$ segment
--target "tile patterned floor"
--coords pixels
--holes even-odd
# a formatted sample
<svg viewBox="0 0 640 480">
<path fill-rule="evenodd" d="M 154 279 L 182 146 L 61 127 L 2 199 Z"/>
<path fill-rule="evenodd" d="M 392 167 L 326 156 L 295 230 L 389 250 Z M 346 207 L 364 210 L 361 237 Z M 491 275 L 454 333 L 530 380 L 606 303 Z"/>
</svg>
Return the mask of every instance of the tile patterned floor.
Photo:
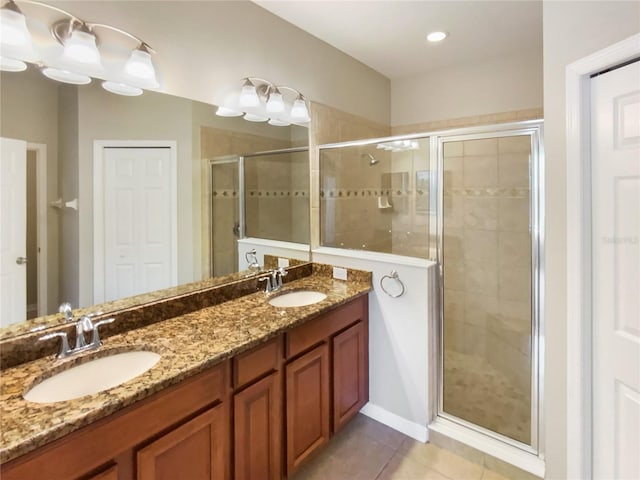
<svg viewBox="0 0 640 480">
<path fill-rule="evenodd" d="M 335 436 L 324 450 L 294 475 L 293 480 L 510 480 L 495 472 L 444 449 L 431 444 L 423 444 L 360 414 L 342 431 Z"/>
</svg>

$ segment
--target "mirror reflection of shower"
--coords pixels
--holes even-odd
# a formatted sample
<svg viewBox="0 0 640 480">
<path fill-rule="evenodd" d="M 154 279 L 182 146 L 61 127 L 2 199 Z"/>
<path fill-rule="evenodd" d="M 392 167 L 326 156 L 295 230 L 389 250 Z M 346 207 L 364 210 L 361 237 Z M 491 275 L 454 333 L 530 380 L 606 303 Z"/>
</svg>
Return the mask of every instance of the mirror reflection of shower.
<svg viewBox="0 0 640 480">
<path fill-rule="evenodd" d="M 373 166 L 379 163 L 381 161 L 377 159 L 374 156 L 369 153 L 364 153 L 360 156 L 369 162 L 369 166 Z"/>
</svg>

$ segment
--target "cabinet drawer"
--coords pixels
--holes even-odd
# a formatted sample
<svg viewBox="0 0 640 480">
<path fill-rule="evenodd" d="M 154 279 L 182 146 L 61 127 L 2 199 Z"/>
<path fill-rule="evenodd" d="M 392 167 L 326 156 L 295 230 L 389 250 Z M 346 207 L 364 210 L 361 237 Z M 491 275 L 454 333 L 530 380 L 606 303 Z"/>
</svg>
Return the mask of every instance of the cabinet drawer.
<svg viewBox="0 0 640 480">
<path fill-rule="evenodd" d="M 367 296 L 362 296 L 338 308 L 304 324 L 286 333 L 286 357 L 289 358 L 293 357 L 326 339 L 334 334 L 359 320 L 365 320 L 368 310 L 368 300 Z"/>
<path fill-rule="evenodd" d="M 233 388 L 239 388 L 256 379 L 266 374 L 279 369 L 281 361 L 281 353 L 282 335 L 268 342 L 238 356 L 233 358 Z"/>
</svg>

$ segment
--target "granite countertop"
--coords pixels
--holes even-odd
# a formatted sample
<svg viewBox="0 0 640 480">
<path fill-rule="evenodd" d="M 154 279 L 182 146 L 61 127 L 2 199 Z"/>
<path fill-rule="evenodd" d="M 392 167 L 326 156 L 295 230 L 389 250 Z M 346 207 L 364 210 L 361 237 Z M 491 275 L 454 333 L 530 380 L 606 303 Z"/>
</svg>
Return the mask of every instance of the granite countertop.
<svg viewBox="0 0 640 480">
<path fill-rule="evenodd" d="M 255 293 L 107 338 L 99 350 L 62 360 L 57 360 L 49 356 L 2 371 L 0 379 L 0 415 L 1 427 L 0 463 L 7 462 L 102 418 L 238 354 L 318 315 L 370 291 L 372 283 L 360 279 L 345 281 L 336 280 L 316 273 L 287 284 L 275 294 Z M 115 351 L 148 350 L 161 354 L 159 362 L 144 374 L 107 391 L 71 400 L 48 404 L 29 403 L 21 397 L 29 388 L 53 370 L 62 370 L 68 363 L 77 364 L 81 358 L 103 356 Z M 292 308 L 279 308 L 271 306 L 266 300 L 272 296 L 300 289 L 318 290 L 327 294 L 326 300 L 308 306 Z"/>
</svg>

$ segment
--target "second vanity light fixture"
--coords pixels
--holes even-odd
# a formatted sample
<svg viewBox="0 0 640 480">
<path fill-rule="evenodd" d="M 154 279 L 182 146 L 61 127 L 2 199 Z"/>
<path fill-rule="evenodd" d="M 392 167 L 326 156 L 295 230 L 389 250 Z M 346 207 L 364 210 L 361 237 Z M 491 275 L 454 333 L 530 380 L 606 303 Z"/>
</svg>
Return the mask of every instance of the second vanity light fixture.
<svg viewBox="0 0 640 480">
<path fill-rule="evenodd" d="M 287 126 L 293 123 L 306 123 L 310 121 L 309 113 L 305 97 L 296 89 L 286 86 L 278 86 L 266 80 L 255 77 L 246 77 L 238 97 L 238 110 L 225 107 L 219 107 L 216 114 L 220 116 L 228 117 L 241 116 L 246 120 L 256 122 L 267 122 L 272 125 L 279 126 Z M 285 94 L 289 94 L 289 98 L 285 98 Z"/>
<path fill-rule="evenodd" d="M 27 69 L 27 62 L 36 64 L 43 74 L 49 78 L 66 83 L 77 84 L 87 84 L 91 82 L 91 77 L 103 78 L 102 87 L 113 93 L 129 96 L 141 95 L 144 88 L 155 88 L 159 86 L 151 56 L 154 51 L 148 44 L 136 36 L 116 27 L 107 24 L 88 22 L 60 8 L 31 0 L 8 0 L 0 10 L 0 70 L 18 72 Z M 50 57 L 47 61 L 40 56 L 34 46 L 33 37 L 27 26 L 27 19 L 17 3 L 54 11 L 64 17 L 51 25 L 50 32 L 56 43 L 62 47 L 62 54 L 52 55 L 49 48 L 42 47 L 42 51 Z M 135 47 L 131 49 L 127 60 L 108 70 L 103 65 L 101 52 L 98 47 L 101 39 L 96 32 L 100 30 L 114 32 L 120 37 L 124 37 Z M 38 25 L 38 19 L 33 19 L 34 23 Z"/>
</svg>

